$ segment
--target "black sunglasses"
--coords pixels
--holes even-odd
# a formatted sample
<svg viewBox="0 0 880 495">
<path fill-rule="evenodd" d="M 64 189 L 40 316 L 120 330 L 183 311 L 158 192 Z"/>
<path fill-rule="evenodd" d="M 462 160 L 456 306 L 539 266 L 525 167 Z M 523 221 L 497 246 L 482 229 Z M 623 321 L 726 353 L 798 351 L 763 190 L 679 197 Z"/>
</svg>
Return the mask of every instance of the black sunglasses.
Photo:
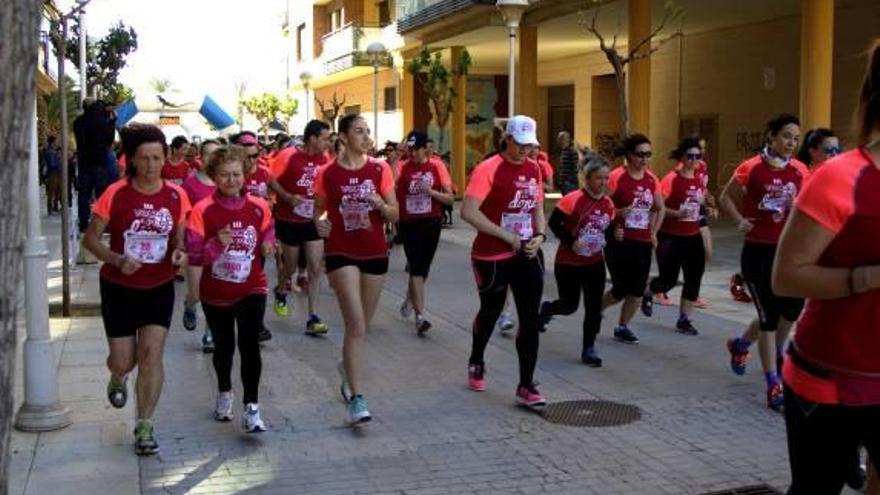
<svg viewBox="0 0 880 495">
<path fill-rule="evenodd" d="M 702 158 L 702 153 L 688 153 L 686 157 L 690 160 L 697 160 Z"/>
<path fill-rule="evenodd" d="M 827 147 L 823 148 L 823 152 L 827 155 L 831 156 L 835 156 L 841 153 L 843 149 L 839 146 L 836 147 Z"/>
<path fill-rule="evenodd" d="M 248 158 L 252 160 L 259 158 L 259 153 L 255 153 L 257 154 L 251 154 L 247 155 Z"/>
<path fill-rule="evenodd" d="M 653 154 L 652 151 L 641 151 L 639 152 L 634 152 L 633 155 L 639 158 L 643 159 L 647 158 L 651 158 Z"/>
</svg>

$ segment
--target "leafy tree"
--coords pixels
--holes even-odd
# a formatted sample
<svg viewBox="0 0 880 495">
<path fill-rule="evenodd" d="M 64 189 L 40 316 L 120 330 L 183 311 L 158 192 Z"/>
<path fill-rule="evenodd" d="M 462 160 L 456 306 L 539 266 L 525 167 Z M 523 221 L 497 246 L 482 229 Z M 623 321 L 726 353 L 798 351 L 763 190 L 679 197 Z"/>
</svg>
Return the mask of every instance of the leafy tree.
<svg viewBox="0 0 880 495">
<path fill-rule="evenodd" d="M 172 89 L 174 85 L 169 79 L 156 77 L 149 81 L 149 85 L 153 91 L 154 91 L 158 94 L 164 93 Z"/>
<path fill-rule="evenodd" d="M 99 96 L 111 103 L 117 104 L 122 102 L 133 93 L 118 80 L 120 73 L 126 66 L 127 62 L 126 58 L 138 48 L 137 34 L 133 28 L 127 26 L 120 21 L 102 38 L 98 40 L 88 39 L 86 44 L 87 58 L 86 74 L 87 88 L 97 87 Z M 69 60 L 79 69 L 79 36 L 80 28 L 78 24 L 74 24 L 64 44 L 64 56 Z M 53 40 L 56 55 L 59 51 L 61 40 Z"/>
<path fill-rule="evenodd" d="M 407 69 L 422 85 L 424 91 L 427 95 L 437 124 L 440 130 L 437 149 L 442 150 L 444 146 L 445 129 L 453 111 L 454 103 L 456 94 L 455 87 L 461 77 L 466 77 L 472 62 L 471 58 L 467 50 L 463 50 L 454 68 L 448 68 L 443 64 L 441 52 L 437 51 L 432 55 L 428 48 L 424 47 L 420 54 L 407 64 Z"/>
<path fill-rule="evenodd" d="M 668 0 L 664 7 L 664 14 L 660 22 L 648 35 L 641 39 L 628 40 L 626 52 L 622 55 L 618 50 L 617 42 L 621 31 L 621 23 L 618 18 L 617 28 L 610 43 L 606 39 L 600 32 L 597 23 L 603 0 L 593 0 L 592 15 L 588 20 L 585 12 L 581 12 L 581 25 L 599 41 L 600 48 L 613 68 L 618 91 L 618 103 L 623 135 L 628 135 L 630 131 L 629 111 L 626 90 L 626 66 L 633 61 L 648 58 L 668 42 L 682 35 L 681 29 L 670 35 L 657 41 L 656 45 L 652 46 L 653 41 L 670 22 L 680 21 L 684 15 L 683 8 Z"/>
<path fill-rule="evenodd" d="M 269 125 L 281 116 L 287 121 L 297 113 L 298 101 L 286 94 L 282 99 L 272 93 L 268 92 L 239 101 L 243 108 L 255 118 L 256 118 L 260 125 L 260 130 L 263 135 L 268 135 Z"/>
<path fill-rule="evenodd" d="M 42 97 L 46 105 L 47 133 L 54 135 L 59 136 L 61 125 L 61 104 L 60 91 L 56 91 Z M 70 76 L 65 76 L 66 104 L 68 115 L 76 115 L 79 110 L 79 96 L 75 81 Z M 73 119 L 68 119 L 68 132 L 71 132 L 73 128 Z"/>
</svg>

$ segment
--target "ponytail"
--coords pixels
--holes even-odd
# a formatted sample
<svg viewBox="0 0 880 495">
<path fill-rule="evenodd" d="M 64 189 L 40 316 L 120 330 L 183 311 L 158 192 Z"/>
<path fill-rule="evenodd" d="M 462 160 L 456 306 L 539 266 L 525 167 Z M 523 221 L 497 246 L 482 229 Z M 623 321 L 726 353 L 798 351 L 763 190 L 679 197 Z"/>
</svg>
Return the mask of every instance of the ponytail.
<svg viewBox="0 0 880 495">
<path fill-rule="evenodd" d="M 857 108 L 856 132 L 859 146 L 868 144 L 874 131 L 880 129 L 880 39 L 876 39 L 869 51 L 868 62 Z"/>
</svg>

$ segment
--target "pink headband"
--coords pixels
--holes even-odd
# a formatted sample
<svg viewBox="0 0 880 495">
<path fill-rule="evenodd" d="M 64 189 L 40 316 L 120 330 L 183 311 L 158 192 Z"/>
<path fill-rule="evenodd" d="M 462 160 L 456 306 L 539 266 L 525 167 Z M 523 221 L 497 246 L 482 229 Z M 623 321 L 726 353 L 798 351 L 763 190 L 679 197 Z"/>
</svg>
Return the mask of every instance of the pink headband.
<svg viewBox="0 0 880 495">
<path fill-rule="evenodd" d="M 256 145 L 258 144 L 257 139 L 249 134 L 244 134 L 238 138 L 238 144 L 245 146 Z"/>
</svg>

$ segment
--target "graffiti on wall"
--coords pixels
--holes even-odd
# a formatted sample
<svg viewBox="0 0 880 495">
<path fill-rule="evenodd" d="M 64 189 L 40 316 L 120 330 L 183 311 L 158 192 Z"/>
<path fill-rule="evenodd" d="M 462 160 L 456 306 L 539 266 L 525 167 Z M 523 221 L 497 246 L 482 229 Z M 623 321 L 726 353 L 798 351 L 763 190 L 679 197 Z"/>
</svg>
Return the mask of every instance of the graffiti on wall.
<svg viewBox="0 0 880 495">
<path fill-rule="evenodd" d="M 761 149 L 764 145 L 764 133 L 761 131 L 738 131 L 736 134 L 736 151 L 749 154 L 754 153 Z"/>
</svg>

